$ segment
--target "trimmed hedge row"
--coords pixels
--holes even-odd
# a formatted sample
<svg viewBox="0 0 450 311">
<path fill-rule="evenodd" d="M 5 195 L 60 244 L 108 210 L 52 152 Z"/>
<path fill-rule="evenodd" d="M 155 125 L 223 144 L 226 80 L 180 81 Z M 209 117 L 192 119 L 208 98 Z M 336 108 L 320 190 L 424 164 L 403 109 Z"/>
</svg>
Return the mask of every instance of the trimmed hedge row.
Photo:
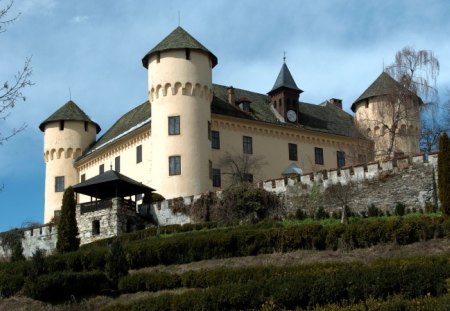
<svg viewBox="0 0 450 311">
<path fill-rule="evenodd" d="M 104 290 L 110 289 L 111 285 L 106 276 L 103 272 L 94 271 L 92 272 L 60 272 L 38 276 L 36 279 L 30 279 L 26 281 L 24 288 L 25 294 L 29 297 L 44 301 L 50 301 L 54 302 L 63 301 L 70 299 L 72 295 L 77 298 L 85 296 L 92 296 L 100 293 Z"/>
<path fill-rule="evenodd" d="M 353 264 L 341 264 L 336 267 L 329 265 L 305 266 L 286 268 L 275 268 L 245 269 L 229 270 L 223 269 L 220 274 L 216 269 L 209 271 L 202 271 L 189 274 L 195 279 L 188 282 L 188 275 L 181 276 L 181 284 L 191 286 L 203 287 L 180 294 L 167 293 L 138 300 L 125 304 L 118 304 L 103 308 L 106 310 L 236 310 L 259 308 L 269 300 L 281 308 L 293 309 L 297 307 L 307 308 L 334 303 L 355 302 L 365 301 L 371 297 L 384 299 L 395 294 L 400 294 L 408 298 L 412 298 L 428 294 L 434 296 L 441 295 L 447 292 L 446 285 L 446 278 L 449 274 L 448 261 L 442 258 L 433 260 L 419 259 L 417 263 L 398 260 L 393 262 L 386 261 L 377 263 L 373 265 Z M 132 280 L 132 276 L 121 281 L 121 286 Z M 136 283 L 141 282 L 143 275 L 135 277 Z M 152 285 L 151 281 L 144 285 Z"/>
<path fill-rule="evenodd" d="M 359 311 L 363 310 L 370 311 L 414 311 L 418 310 L 427 311 L 448 311 L 450 308 L 450 296 L 449 294 L 437 297 L 428 296 L 412 299 L 408 299 L 404 297 L 397 295 L 386 300 L 376 299 L 369 299 L 362 303 L 350 305 L 351 306 L 340 306 L 335 304 L 324 307 L 318 307 L 313 310 L 318 311 Z"/>
<path fill-rule="evenodd" d="M 383 260 L 379 260 L 369 264 L 355 262 L 351 263 L 337 263 L 315 264 L 285 267 L 265 266 L 260 266 L 230 269 L 225 267 L 196 271 L 190 271 L 180 274 L 161 272 L 140 272 L 131 274 L 120 279 L 118 289 L 125 293 L 132 293 L 140 291 L 157 291 L 182 287 L 191 288 L 204 288 L 228 284 L 236 284 L 245 283 L 250 281 L 265 282 L 269 279 L 290 276 L 294 276 L 300 279 L 308 279 L 312 280 L 326 278 L 325 283 L 330 283 L 330 278 L 334 281 L 345 278 L 352 285 L 362 281 L 369 284 L 371 288 L 367 290 L 379 297 L 380 293 L 389 294 L 397 293 L 401 289 L 407 296 L 415 296 L 419 295 L 414 290 L 429 286 L 429 293 L 433 292 L 434 285 L 426 285 L 441 281 L 450 276 L 449 256 L 435 256 L 433 257 L 421 257 Z M 439 280 L 432 279 L 437 275 Z"/>
</svg>

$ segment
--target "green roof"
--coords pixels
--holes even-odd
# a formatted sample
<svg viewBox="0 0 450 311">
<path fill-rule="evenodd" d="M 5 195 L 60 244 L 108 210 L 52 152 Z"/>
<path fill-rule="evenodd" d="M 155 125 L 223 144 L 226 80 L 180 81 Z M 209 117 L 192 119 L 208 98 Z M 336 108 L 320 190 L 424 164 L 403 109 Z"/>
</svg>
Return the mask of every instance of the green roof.
<svg viewBox="0 0 450 311">
<path fill-rule="evenodd" d="M 298 88 L 286 64 L 287 63 L 283 63 L 281 69 L 272 89 L 269 93 L 269 94 L 281 88 L 287 88 L 295 90 L 300 92 L 300 93 L 304 92 L 302 90 Z"/>
<path fill-rule="evenodd" d="M 165 38 L 145 55 L 142 60 L 143 66 L 148 69 L 148 60 L 153 54 L 169 50 L 184 49 L 200 50 L 209 54 L 211 58 L 212 62 L 212 68 L 217 64 L 217 57 L 198 41 L 182 28 L 179 26 L 173 31 Z"/>
<path fill-rule="evenodd" d="M 250 102 L 250 112 L 242 111 L 237 105 L 232 105 L 228 103 L 228 87 L 226 86 L 213 84 L 213 90 L 214 94 L 211 106 L 211 113 L 240 119 L 257 121 L 289 128 L 305 129 L 318 132 L 363 139 L 364 137 L 355 125 L 353 117 L 347 113 L 328 102 L 318 105 L 311 104 L 303 102 L 299 102 L 299 120 L 300 124 L 294 124 L 282 122 L 276 117 L 271 107 L 271 103 L 270 96 L 237 88 L 234 88 L 235 98 L 244 98 Z M 151 103 L 147 101 L 128 112 L 118 119 L 116 123 L 85 152 L 82 158 L 103 148 L 137 130 L 151 123 Z"/>
<path fill-rule="evenodd" d="M 379 96 L 391 94 L 393 93 L 395 89 L 402 88 L 404 89 L 404 87 L 387 73 L 386 72 L 382 72 L 370 86 L 359 96 L 351 106 L 351 109 L 354 113 L 356 110 L 356 106 L 359 102 L 369 98 Z M 411 92 L 411 95 L 418 96 L 417 95 Z"/>
<path fill-rule="evenodd" d="M 121 117 L 106 131 L 104 135 L 99 138 L 84 154 L 85 155 L 89 154 L 93 152 L 98 149 L 102 148 L 109 144 L 126 135 L 140 128 L 145 125 L 150 123 L 151 113 L 151 104 L 147 101 L 142 104 L 134 108 L 125 114 Z"/>
<path fill-rule="evenodd" d="M 72 101 L 70 100 L 39 125 L 39 129 L 44 132 L 45 128 L 45 125 L 50 122 L 67 121 L 82 121 L 89 122 L 95 125 L 98 133 L 101 129 L 99 125 L 91 120 L 87 114 L 82 110 Z"/>
</svg>

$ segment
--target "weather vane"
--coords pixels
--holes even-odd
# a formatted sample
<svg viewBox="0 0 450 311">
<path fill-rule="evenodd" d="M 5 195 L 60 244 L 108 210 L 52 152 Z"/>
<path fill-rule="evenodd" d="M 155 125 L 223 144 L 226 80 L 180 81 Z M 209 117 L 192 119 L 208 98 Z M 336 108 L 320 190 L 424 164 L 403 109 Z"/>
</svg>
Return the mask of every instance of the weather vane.
<svg viewBox="0 0 450 311">
<path fill-rule="evenodd" d="M 284 64 L 286 60 L 286 51 L 284 51 L 283 54 L 284 54 L 283 59 Z"/>
</svg>

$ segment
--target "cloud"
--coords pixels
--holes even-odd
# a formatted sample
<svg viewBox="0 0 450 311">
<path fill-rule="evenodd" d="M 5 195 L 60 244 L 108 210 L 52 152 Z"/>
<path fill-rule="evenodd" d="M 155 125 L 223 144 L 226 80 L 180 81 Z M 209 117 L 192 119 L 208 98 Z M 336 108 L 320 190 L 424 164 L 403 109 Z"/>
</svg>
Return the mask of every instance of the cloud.
<svg viewBox="0 0 450 311">
<path fill-rule="evenodd" d="M 76 23 L 81 23 L 86 22 L 89 18 L 89 16 L 83 15 L 78 15 L 74 17 L 71 20 L 71 22 Z"/>
</svg>

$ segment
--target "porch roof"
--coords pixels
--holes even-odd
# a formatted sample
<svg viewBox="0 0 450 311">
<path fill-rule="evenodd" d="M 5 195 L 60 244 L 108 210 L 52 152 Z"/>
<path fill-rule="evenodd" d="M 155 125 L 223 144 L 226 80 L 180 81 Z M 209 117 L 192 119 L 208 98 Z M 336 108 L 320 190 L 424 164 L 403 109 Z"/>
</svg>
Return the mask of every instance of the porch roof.
<svg viewBox="0 0 450 311">
<path fill-rule="evenodd" d="M 106 199 L 116 197 L 125 197 L 144 193 L 148 191 L 154 191 L 156 190 L 143 184 L 128 177 L 113 170 L 110 170 L 106 172 L 89 179 L 73 186 L 74 191 L 77 193 L 82 194 L 101 199 Z"/>
</svg>

